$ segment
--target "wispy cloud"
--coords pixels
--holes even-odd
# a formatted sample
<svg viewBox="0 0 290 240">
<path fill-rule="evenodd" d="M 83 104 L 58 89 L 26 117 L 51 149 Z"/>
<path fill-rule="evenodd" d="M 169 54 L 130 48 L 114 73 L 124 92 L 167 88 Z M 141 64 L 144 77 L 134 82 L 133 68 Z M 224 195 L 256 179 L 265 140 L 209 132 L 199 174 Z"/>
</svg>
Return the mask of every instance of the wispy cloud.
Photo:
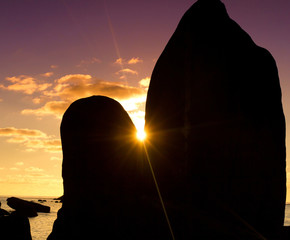
<svg viewBox="0 0 290 240">
<path fill-rule="evenodd" d="M 16 162 L 15 165 L 18 166 L 23 166 L 25 164 L 22 162 Z"/>
<path fill-rule="evenodd" d="M 115 59 L 117 60 L 113 63 L 121 65 L 125 64 L 125 62 L 126 60 L 122 58 L 117 58 L 119 59 Z"/>
<path fill-rule="evenodd" d="M 94 78 L 90 75 L 78 74 L 73 74 L 71 75 L 66 75 L 56 80 L 52 90 L 50 91 L 44 91 L 43 95 L 50 98 L 61 99 L 46 102 L 42 107 L 35 109 L 26 109 L 22 111 L 22 114 L 33 114 L 37 116 L 55 115 L 57 117 L 61 117 L 64 112 L 71 103 L 75 100 L 80 98 L 87 97 L 93 95 L 102 95 L 110 97 L 115 99 L 121 102 L 132 101 L 134 102 L 134 98 L 139 103 L 141 98 L 143 102 L 146 96 L 146 91 L 141 88 L 128 86 L 123 83 L 105 81 Z"/>
<path fill-rule="evenodd" d="M 34 108 L 30 107 L 24 109 L 20 112 L 24 115 L 35 115 L 40 119 L 45 116 L 53 116 L 60 119 L 65 111 L 72 102 L 80 98 L 88 97 L 94 95 L 101 95 L 110 97 L 119 101 L 132 117 L 136 115 L 140 108 L 144 108 L 147 90 L 150 79 L 146 77 L 139 82 L 139 86 L 129 86 L 125 81 L 117 82 L 107 81 L 99 79 L 88 74 L 71 74 L 65 75 L 53 81 L 48 82 L 47 78 L 52 76 L 53 72 L 48 70 L 48 72 L 34 76 L 21 75 L 6 78 L 6 84 L 0 84 L 0 88 L 9 91 L 14 91 L 31 96 L 32 102 L 38 106 Z M 60 151 L 60 141 L 58 145 L 49 147 L 47 140 L 53 139 L 41 132 L 29 132 L 29 129 L 18 129 L 10 127 L 0 129 L 0 136 L 8 136 L 7 142 L 26 146 L 26 151 L 36 151 L 41 150 L 53 152 L 54 151 Z M 122 79 L 129 77 L 134 77 L 138 76 L 138 72 L 132 68 L 126 67 L 115 73 Z M 134 57 L 129 60 L 120 58 L 116 60 L 115 64 L 123 64 L 132 65 L 144 61 L 138 57 Z M 100 63 L 100 60 L 96 58 L 80 61 L 79 67 L 94 63 Z M 56 69 L 58 65 L 51 65 L 50 69 Z M 38 141 L 33 141 L 33 134 L 40 134 L 35 135 Z"/>
<path fill-rule="evenodd" d="M 61 150 L 61 143 L 60 139 L 56 139 L 52 136 L 49 136 L 43 132 L 38 130 L 30 129 L 19 129 L 12 127 L 9 127 L 5 128 L 0 128 L 0 136 L 5 137 L 10 137 L 7 139 L 7 143 L 20 144 L 26 148 L 26 151 L 30 152 L 33 151 L 38 150 L 42 150 L 46 152 L 60 152 Z M 18 165 L 19 167 L 20 165 L 20 161 Z"/>
<path fill-rule="evenodd" d="M 138 75 L 138 72 L 134 70 L 128 68 L 122 69 L 115 73 L 118 75 L 122 73 L 125 74 L 123 73 L 128 74 Z"/>
<path fill-rule="evenodd" d="M 24 115 L 31 115 L 42 116 L 53 115 L 59 118 L 60 118 L 70 104 L 70 102 L 64 101 L 52 101 L 45 103 L 45 105 L 40 108 L 34 109 L 25 109 L 20 112 Z"/>
<path fill-rule="evenodd" d="M 25 128 L 26 129 L 19 129 L 12 127 L 8 127 L 4 128 L 0 128 L 0 136 L 18 136 L 35 137 L 47 137 L 47 135 L 43 132 L 39 130 L 33 130 Z"/>
<path fill-rule="evenodd" d="M 47 72 L 42 74 L 40 75 L 44 77 L 49 77 L 53 75 L 55 73 L 51 72 Z"/>
<path fill-rule="evenodd" d="M 40 92 L 45 90 L 53 84 L 42 82 L 37 80 L 33 77 L 24 75 L 20 75 L 20 76 L 7 77 L 5 80 L 10 83 L 7 86 L 1 85 L 0 86 L 1 89 L 12 91 L 22 92 L 30 95 L 36 92 Z"/>
<path fill-rule="evenodd" d="M 25 171 L 24 169 L 24 175 L 23 173 L 10 175 L 6 175 L 5 177 L 0 179 L 0 183 L 20 184 L 40 184 L 46 187 L 52 185 L 56 184 L 61 184 L 61 179 L 51 175 L 44 173 L 46 172 L 40 171 L 35 170 L 41 168 L 33 167 L 27 168 L 35 171 Z M 19 169 L 17 170 L 13 170 L 15 171 L 19 171 Z"/>
<path fill-rule="evenodd" d="M 124 65 L 128 64 L 130 65 L 134 64 L 141 63 L 144 61 L 138 57 L 134 57 L 128 60 L 124 59 L 125 58 L 120 58 L 116 59 L 115 63 L 114 61 L 115 64 Z"/>
<path fill-rule="evenodd" d="M 41 149 L 45 151 L 46 152 L 60 152 L 61 150 L 61 141 L 58 139 L 45 140 L 41 139 L 42 140 L 31 140 L 26 142 L 25 145 L 28 149 Z"/>
<path fill-rule="evenodd" d="M 54 157 L 56 156 L 52 157 L 49 159 L 52 161 L 61 161 L 62 158 L 58 157 Z"/>
<path fill-rule="evenodd" d="M 138 57 L 136 58 L 131 58 L 128 62 L 128 64 L 134 64 L 141 63 L 144 61 Z"/>
<path fill-rule="evenodd" d="M 30 167 L 23 169 L 27 172 L 43 172 L 44 170 L 40 168 L 31 166 L 32 167 Z"/>
</svg>

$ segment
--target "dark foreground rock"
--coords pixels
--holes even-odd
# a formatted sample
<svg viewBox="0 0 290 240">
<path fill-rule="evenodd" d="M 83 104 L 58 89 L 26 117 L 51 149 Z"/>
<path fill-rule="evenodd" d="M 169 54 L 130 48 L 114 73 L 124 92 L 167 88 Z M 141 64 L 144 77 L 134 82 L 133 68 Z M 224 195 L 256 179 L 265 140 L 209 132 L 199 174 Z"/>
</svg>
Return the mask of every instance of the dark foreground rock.
<svg viewBox="0 0 290 240">
<path fill-rule="evenodd" d="M 289 240 L 290 238 L 290 226 L 284 226 L 282 234 L 281 239 L 285 240 Z"/>
<path fill-rule="evenodd" d="M 25 216 L 29 217 L 33 217 L 37 216 L 37 212 L 41 212 L 48 213 L 50 212 L 50 207 L 42 205 L 42 204 L 32 202 L 17 198 L 13 197 L 7 199 L 7 205 Z"/>
<path fill-rule="evenodd" d="M 11 214 L 9 212 L 5 210 L 0 208 L 0 216 L 6 216 Z"/>
<path fill-rule="evenodd" d="M 129 116 L 120 104 L 113 99 L 102 96 L 92 96 L 92 97 L 76 100 L 66 111 L 61 122 L 61 135 L 63 154 L 63 161 L 62 172 L 64 187 L 63 205 L 54 224 L 52 232 L 48 238 L 49 240 L 66 239 L 96 239 L 100 237 L 104 239 L 126 239 L 155 240 L 170 239 L 162 209 L 157 199 L 157 195 L 147 162 L 143 158 L 141 144 L 136 141 L 136 130 Z"/>
<path fill-rule="evenodd" d="M 262 236 L 273 240 L 282 230 L 284 217 L 286 182 L 285 165 L 285 121 L 281 101 L 281 92 L 276 64 L 270 52 L 256 45 L 250 37 L 237 23 L 230 19 L 223 4 L 218 0 L 198 0 L 185 14 L 157 62 L 151 78 L 146 105 L 146 128 L 149 140 L 147 146 L 154 170 L 165 200 L 180 207 L 179 211 L 169 212 L 177 239 L 188 239 L 188 236 L 198 239 L 231 239 L 253 239 L 242 234 L 254 235 L 254 239 Z M 231 223 L 239 221 L 241 225 Z"/>
<path fill-rule="evenodd" d="M 28 218 L 16 212 L 12 212 L 11 215 L 7 216 L 0 216 L 0 239 L 7 240 L 32 240 L 31 234 L 30 231 L 30 226 Z"/>
</svg>

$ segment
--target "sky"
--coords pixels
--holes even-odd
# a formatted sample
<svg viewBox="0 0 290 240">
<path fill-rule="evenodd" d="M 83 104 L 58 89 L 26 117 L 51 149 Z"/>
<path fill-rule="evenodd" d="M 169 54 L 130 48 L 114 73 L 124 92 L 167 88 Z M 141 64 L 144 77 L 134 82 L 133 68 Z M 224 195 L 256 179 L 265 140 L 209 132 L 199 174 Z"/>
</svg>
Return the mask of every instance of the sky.
<svg viewBox="0 0 290 240">
<path fill-rule="evenodd" d="M 138 128 L 142 128 L 144 121 L 144 112 L 147 90 L 155 63 L 175 29 L 182 15 L 196 0 L 148 0 L 144 1 L 130 0 L 11 0 L 0 2 L 0 67 L 0 195 L 29 196 L 59 196 L 63 194 L 61 173 L 62 157 L 59 129 L 62 115 L 71 102 L 79 98 L 94 95 L 106 95 L 119 101 L 128 112 Z M 287 125 L 290 121 L 290 66 L 290 33 L 289 29 L 290 19 L 290 0 L 224 0 L 228 13 L 252 38 L 257 44 L 269 50 L 275 58 L 278 67 L 283 97 L 283 104 Z M 289 157 L 287 170 L 290 175 L 290 159 Z M 290 131 L 287 127 L 287 137 L 290 136 Z M 290 202 L 290 190 L 288 193 L 288 202 Z M 287 139 L 288 150 L 290 145 Z"/>
</svg>

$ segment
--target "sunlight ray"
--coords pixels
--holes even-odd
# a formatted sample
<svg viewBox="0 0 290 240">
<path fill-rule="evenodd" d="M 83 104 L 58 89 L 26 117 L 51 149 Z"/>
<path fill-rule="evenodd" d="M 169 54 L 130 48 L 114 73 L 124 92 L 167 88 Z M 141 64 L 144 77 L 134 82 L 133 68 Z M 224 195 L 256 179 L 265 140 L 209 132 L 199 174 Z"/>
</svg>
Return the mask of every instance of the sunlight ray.
<svg viewBox="0 0 290 240">
<path fill-rule="evenodd" d="M 145 144 L 144 142 L 144 148 L 146 156 L 152 175 L 155 185 L 157 191 L 162 207 L 167 223 L 173 240 L 175 240 L 175 238 L 171 225 L 166 209 L 161 193 L 157 182 L 153 168 L 151 164 L 150 158 Z"/>
</svg>

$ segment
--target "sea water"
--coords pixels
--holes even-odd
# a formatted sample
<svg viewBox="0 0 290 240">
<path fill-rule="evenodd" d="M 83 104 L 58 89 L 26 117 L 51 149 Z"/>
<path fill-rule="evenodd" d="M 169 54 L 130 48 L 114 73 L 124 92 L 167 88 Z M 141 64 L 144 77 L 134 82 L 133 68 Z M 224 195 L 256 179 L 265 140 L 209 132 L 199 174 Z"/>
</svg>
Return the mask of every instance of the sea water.
<svg viewBox="0 0 290 240">
<path fill-rule="evenodd" d="M 62 204 L 58 201 L 53 200 L 53 198 L 33 197 L 20 197 L 20 198 L 28 201 L 32 201 L 50 207 L 50 213 L 38 213 L 38 216 L 29 218 L 32 240 L 43 240 L 47 239 L 48 235 L 51 233 L 53 225 L 54 222 L 57 217 L 57 213 L 60 208 L 61 208 Z M 2 208 L 8 211 L 14 211 L 7 205 L 7 201 L 6 201 L 8 197 L 0 197 L 1 202 L 2 204 Z M 37 200 L 45 200 L 45 202 L 40 202 Z"/>
<path fill-rule="evenodd" d="M 52 199 L 54 198 L 48 198 L 36 197 L 38 198 L 32 197 L 21 197 L 21 200 L 22 199 L 30 201 L 38 202 L 39 199 L 47 201 L 40 204 L 42 204 L 50 207 L 51 209 L 50 213 L 38 213 L 38 216 L 36 217 L 29 218 L 30 225 L 31 229 L 32 240 L 44 240 L 47 238 L 51 231 L 55 220 L 56 219 L 58 210 L 61 208 L 62 204 Z M 284 225 L 286 226 L 290 226 L 290 204 L 287 204 L 286 207 L 285 214 L 285 218 Z M 2 208 L 8 211 L 14 211 L 8 206 L 6 201 L 7 197 L 0 197 L 1 202 L 2 204 Z"/>
</svg>

